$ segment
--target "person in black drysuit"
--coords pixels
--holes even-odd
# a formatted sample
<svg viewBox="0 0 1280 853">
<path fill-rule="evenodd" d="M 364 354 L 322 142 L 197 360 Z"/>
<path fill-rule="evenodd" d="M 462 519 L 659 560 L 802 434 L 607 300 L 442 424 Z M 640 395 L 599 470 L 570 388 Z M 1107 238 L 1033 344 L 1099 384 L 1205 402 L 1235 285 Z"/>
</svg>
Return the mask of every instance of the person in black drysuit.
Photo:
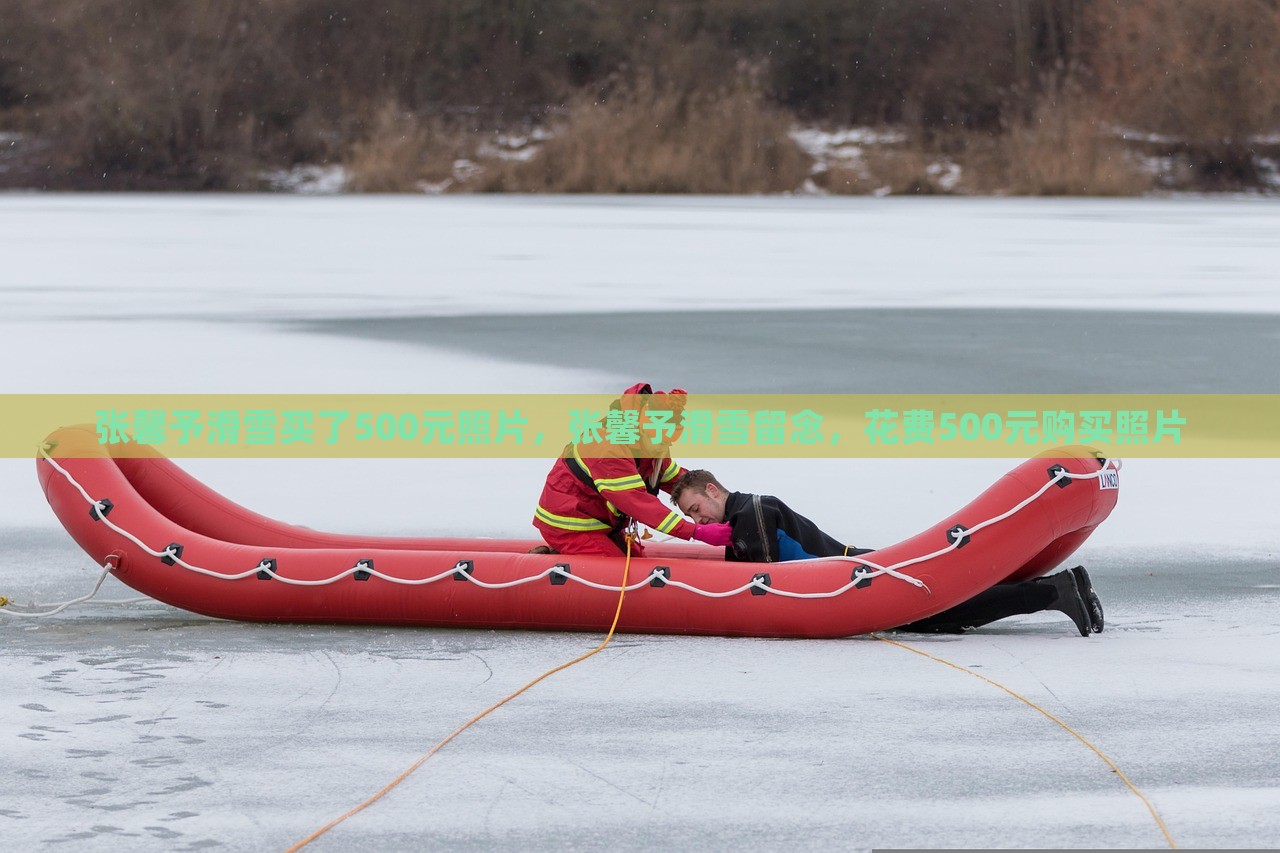
<svg viewBox="0 0 1280 853">
<path fill-rule="evenodd" d="M 810 520 L 797 513 L 776 497 L 729 491 L 708 471 L 695 470 L 684 473 L 672 487 L 672 503 L 698 524 L 729 523 L 733 538 L 726 550 L 726 560 L 749 562 L 771 562 L 866 554 L 874 550 L 848 546 L 825 533 Z M 1010 616 L 1054 610 L 1066 613 L 1083 636 L 1104 630 L 1104 612 L 1086 571 L 1081 565 L 1041 579 L 996 585 L 939 614 L 896 628 L 905 632 L 958 633 Z"/>
</svg>

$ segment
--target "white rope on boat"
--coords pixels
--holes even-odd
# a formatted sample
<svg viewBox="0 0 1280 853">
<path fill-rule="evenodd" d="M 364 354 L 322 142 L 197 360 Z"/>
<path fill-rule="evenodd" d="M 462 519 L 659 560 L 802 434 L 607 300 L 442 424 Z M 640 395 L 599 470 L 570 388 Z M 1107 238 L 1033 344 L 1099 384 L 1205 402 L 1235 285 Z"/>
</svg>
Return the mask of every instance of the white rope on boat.
<svg viewBox="0 0 1280 853">
<path fill-rule="evenodd" d="M 307 580 L 283 576 L 275 570 L 274 561 L 263 560 L 256 566 L 239 573 L 225 573 L 191 564 L 182 559 L 172 545 L 158 551 L 109 519 L 109 504 L 91 497 L 81 484 L 41 447 L 40 455 L 77 489 L 94 511 L 95 518 L 151 555 L 198 574 L 222 580 L 240 580 L 251 576 L 262 575 L 289 585 L 302 586 L 326 586 L 358 573 L 393 583 L 412 586 L 429 584 L 449 578 L 464 579 L 484 589 L 506 589 L 538 581 L 551 575 L 601 591 L 622 592 L 621 586 L 595 582 L 572 574 L 564 564 L 556 564 L 539 573 L 505 582 L 487 582 L 474 577 L 472 561 L 459 561 L 452 567 L 426 578 L 403 578 L 377 571 L 369 561 L 361 560 L 355 565 L 328 578 Z M 1096 479 L 1109 469 L 1120 470 L 1121 460 L 1107 459 L 1098 472 L 1077 475 L 1062 468 L 1034 493 L 1007 511 L 968 528 L 953 527 L 950 545 L 931 553 L 885 566 L 863 556 L 825 557 L 816 560 L 850 562 L 862 566 L 845 585 L 827 592 L 799 592 L 774 588 L 761 576 L 730 590 L 709 590 L 669 577 L 662 567 L 656 568 L 646 577 L 626 587 L 628 592 L 650 585 L 676 587 L 707 598 L 725 598 L 758 590 L 768 594 L 797 599 L 816 599 L 837 597 L 875 577 L 885 575 L 929 591 L 924 582 L 900 570 L 938 558 L 960 547 L 978 532 L 1013 516 L 1065 479 L 1076 480 Z M 102 574 L 90 595 L 60 604 L 55 610 L 39 614 L 0 610 L 1 615 L 51 615 L 92 597 L 113 567 L 109 555 Z M 147 599 L 130 599 L 129 603 Z"/>
<path fill-rule="evenodd" d="M 16 605 L 6 599 L 0 601 L 0 616 L 5 616 L 27 618 L 41 618 L 55 615 L 76 604 L 87 602 L 95 596 L 113 568 L 117 558 L 113 555 L 108 555 L 103 564 L 103 570 L 99 575 L 91 591 L 86 595 L 53 605 L 44 605 L 53 609 L 38 611 L 32 611 L 17 609 L 13 609 Z M 148 597 L 139 597 L 128 599 L 97 599 L 94 603 L 117 605 L 129 604 L 154 600 Z"/>
</svg>

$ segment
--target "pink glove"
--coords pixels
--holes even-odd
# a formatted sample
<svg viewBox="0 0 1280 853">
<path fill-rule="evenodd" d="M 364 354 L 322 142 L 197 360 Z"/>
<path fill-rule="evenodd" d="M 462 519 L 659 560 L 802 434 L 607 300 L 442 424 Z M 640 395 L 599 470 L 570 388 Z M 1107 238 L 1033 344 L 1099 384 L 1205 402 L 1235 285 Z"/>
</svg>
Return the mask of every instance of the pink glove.
<svg viewBox="0 0 1280 853">
<path fill-rule="evenodd" d="M 712 546 L 727 547 L 732 544 L 732 526 L 727 523 L 717 523 L 713 524 L 696 524 L 692 537 L 693 539 Z"/>
</svg>

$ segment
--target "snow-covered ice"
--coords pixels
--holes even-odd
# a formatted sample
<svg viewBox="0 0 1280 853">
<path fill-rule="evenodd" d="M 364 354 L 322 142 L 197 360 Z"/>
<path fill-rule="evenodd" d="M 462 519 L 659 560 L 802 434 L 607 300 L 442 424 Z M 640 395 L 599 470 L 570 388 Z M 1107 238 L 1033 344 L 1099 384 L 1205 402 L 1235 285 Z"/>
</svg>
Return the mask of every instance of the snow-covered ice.
<svg viewBox="0 0 1280 853">
<path fill-rule="evenodd" d="M 69 319 L 262 320 L 320 317 L 504 314 L 655 310 L 710 311 L 759 307 L 1049 307 L 1279 313 L 1280 205 L 1269 199 L 1194 200 L 988 199 L 467 197 L 463 198 L 240 196 L 202 198 L 196 206 L 169 196 L 74 196 L 10 195 L 3 199 L 5 320 Z"/>
</svg>

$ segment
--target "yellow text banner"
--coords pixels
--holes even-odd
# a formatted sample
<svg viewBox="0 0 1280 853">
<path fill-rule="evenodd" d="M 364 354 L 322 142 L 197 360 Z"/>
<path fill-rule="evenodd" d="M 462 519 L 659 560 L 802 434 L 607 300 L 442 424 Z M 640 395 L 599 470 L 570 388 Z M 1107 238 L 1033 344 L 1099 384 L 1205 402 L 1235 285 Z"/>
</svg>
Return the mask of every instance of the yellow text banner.
<svg viewBox="0 0 1280 853">
<path fill-rule="evenodd" d="M 607 453 L 623 448 L 637 456 L 773 458 L 904 458 L 1025 457 L 1068 444 L 1088 444 L 1108 456 L 1178 458 L 1280 458 L 1280 395 L 1154 394 L 1058 395 L 855 395 L 693 394 L 686 401 L 660 395 L 623 401 L 612 395 L 516 394 L 437 395 L 197 394 L 95 394 L 91 395 L 0 395 L 0 455 L 11 458 L 29 457 L 59 427 L 79 425 L 94 434 L 85 451 L 119 457 L 160 454 L 177 458 L 484 458 L 555 457 L 571 441 Z"/>
</svg>

